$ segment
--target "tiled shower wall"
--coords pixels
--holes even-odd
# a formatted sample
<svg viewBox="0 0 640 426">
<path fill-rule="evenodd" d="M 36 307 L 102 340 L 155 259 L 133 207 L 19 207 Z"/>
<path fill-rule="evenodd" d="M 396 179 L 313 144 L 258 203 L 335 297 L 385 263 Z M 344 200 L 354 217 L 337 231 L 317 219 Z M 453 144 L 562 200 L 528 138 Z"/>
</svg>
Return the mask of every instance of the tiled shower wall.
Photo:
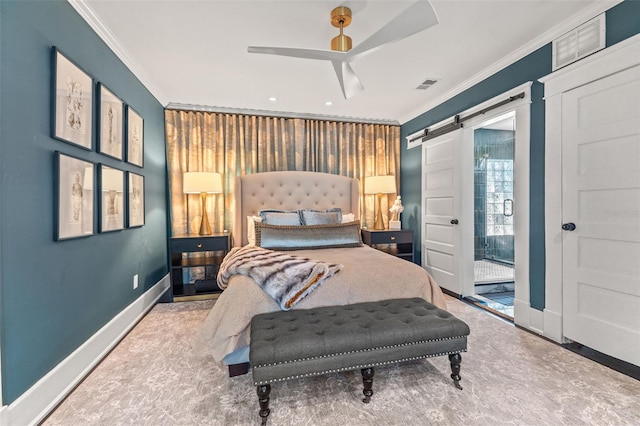
<svg viewBox="0 0 640 426">
<path fill-rule="evenodd" d="M 491 162 L 493 166 L 503 169 L 509 169 L 508 162 L 495 160 L 514 160 L 514 131 L 507 130 L 477 129 L 475 133 L 474 152 L 474 212 L 475 220 L 474 253 L 475 260 L 488 259 L 510 262 L 514 262 L 514 243 L 512 217 L 504 217 L 500 214 L 493 218 L 487 216 L 487 169 Z M 502 192 L 513 195 L 513 183 L 504 182 L 512 179 L 513 170 L 502 170 L 493 176 L 497 182 L 489 182 L 500 195 L 496 195 L 496 204 L 490 208 L 502 209 Z M 491 225 L 497 225 L 501 228 L 499 232 L 508 235 L 487 235 L 487 220 L 492 221 Z"/>
</svg>

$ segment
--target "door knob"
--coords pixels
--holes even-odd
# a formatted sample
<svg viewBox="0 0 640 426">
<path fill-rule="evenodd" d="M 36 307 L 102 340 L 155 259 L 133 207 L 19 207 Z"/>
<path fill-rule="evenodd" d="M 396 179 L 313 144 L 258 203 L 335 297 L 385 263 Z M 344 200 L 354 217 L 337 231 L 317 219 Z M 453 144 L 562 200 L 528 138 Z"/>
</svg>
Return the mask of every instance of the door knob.
<svg viewBox="0 0 640 426">
<path fill-rule="evenodd" d="M 566 231 L 573 231 L 576 229 L 576 225 L 574 223 L 570 222 L 569 223 L 565 223 L 562 225 L 562 229 Z"/>
<path fill-rule="evenodd" d="M 457 225 L 459 223 L 458 219 L 453 219 L 449 222 L 453 225 Z"/>
</svg>

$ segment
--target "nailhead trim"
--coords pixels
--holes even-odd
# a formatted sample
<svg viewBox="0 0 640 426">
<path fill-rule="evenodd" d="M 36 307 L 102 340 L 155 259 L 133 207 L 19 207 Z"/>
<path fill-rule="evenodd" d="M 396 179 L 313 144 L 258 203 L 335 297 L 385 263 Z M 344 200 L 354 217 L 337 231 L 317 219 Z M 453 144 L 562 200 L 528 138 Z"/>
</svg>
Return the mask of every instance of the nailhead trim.
<svg viewBox="0 0 640 426">
<path fill-rule="evenodd" d="M 255 368 L 265 367 L 297 362 L 324 358 L 345 355 L 356 353 L 372 351 L 381 349 L 385 349 L 402 347 L 432 342 L 443 341 L 457 339 L 464 337 L 466 338 L 466 334 L 462 336 L 457 336 L 433 339 L 418 341 L 414 342 L 410 342 L 399 344 L 382 346 L 378 347 L 361 349 L 357 350 L 324 355 L 305 358 L 291 360 L 281 361 L 273 363 L 263 364 L 256 365 Z"/>
<path fill-rule="evenodd" d="M 459 354 L 461 352 L 467 352 L 467 350 L 465 349 L 461 351 L 452 351 L 405 358 L 390 361 L 380 362 L 372 364 L 363 364 L 347 367 L 343 367 L 336 369 L 328 370 L 317 372 L 313 372 L 292 376 L 288 376 L 283 378 L 271 379 L 257 382 L 253 381 L 255 386 L 284 381 L 294 379 L 339 372 L 379 366 L 397 363 L 414 360 L 422 359 L 439 356 L 455 354 Z M 261 367 L 265 367 L 266 365 L 253 366 L 254 370 Z M 306 359 L 323 358 L 327 356 L 323 356 L 321 357 L 308 358 Z M 278 363 L 274 364 L 267 364 L 270 365 L 275 365 L 283 363 Z M 359 352 L 363 352 L 361 351 L 348 352 L 348 353 Z M 391 347 L 395 347 L 400 345 L 388 346 Z M 436 339 L 439 340 L 448 340 L 446 339 Z M 372 350 L 373 349 L 368 349 L 365 351 Z"/>
</svg>

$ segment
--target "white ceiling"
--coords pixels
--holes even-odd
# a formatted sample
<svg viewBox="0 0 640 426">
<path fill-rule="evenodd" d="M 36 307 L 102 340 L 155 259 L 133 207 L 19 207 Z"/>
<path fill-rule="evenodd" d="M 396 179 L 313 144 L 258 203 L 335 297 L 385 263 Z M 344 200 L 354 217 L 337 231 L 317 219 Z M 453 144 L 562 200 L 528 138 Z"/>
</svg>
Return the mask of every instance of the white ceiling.
<svg viewBox="0 0 640 426">
<path fill-rule="evenodd" d="M 68 0 L 164 106 L 180 104 L 215 110 L 239 108 L 253 110 L 404 123 L 547 43 L 556 37 L 616 4 L 620 0 L 437 0 L 431 1 L 441 21 L 438 25 L 356 60 L 351 64 L 366 90 L 347 100 L 343 96 L 330 62 L 246 53 L 249 45 L 329 49 L 330 41 L 339 31 L 330 24 L 330 11 L 338 5 L 349 5 L 353 11 L 353 22 L 345 30 L 355 46 L 411 4 L 407 1 L 360 1 L 182 0 Z M 415 88 L 427 78 L 440 80 L 425 92 Z"/>
</svg>

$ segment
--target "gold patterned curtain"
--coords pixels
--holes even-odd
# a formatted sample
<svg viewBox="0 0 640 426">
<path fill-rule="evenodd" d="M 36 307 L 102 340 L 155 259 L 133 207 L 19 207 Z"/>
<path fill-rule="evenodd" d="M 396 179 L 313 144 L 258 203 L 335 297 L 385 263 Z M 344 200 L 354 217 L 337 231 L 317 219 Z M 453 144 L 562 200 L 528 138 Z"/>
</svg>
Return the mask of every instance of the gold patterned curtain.
<svg viewBox="0 0 640 426">
<path fill-rule="evenodd" d="M 233 183 L 235 176 L 261 172 L 291 170 L 327 172 L 359 179 L 361 196 L 361 220 L 364 226 L 374 226 L 374 195 L 363 195 L 365 176 L 394 175 L 396 179 L 396 187 L 399 192 L 400 127 L 391 125 L 339 122 L 294 118 L 256 116 L 210 112 L 166 110 L 165 113 L 172 235 L 197 233 L 201 215 L 200 196 L 183 194 L 182 190 L 183 174 L 187 172 L 217 172 L 223 175 L 224 194 L 210 194 L 207 199 L 207 211 L 214 233 L 232 229 Z M 395 198 L 395 193 L 383 198 L 382 210 L 386 219 L 390 206 Z"/>
</svg>

